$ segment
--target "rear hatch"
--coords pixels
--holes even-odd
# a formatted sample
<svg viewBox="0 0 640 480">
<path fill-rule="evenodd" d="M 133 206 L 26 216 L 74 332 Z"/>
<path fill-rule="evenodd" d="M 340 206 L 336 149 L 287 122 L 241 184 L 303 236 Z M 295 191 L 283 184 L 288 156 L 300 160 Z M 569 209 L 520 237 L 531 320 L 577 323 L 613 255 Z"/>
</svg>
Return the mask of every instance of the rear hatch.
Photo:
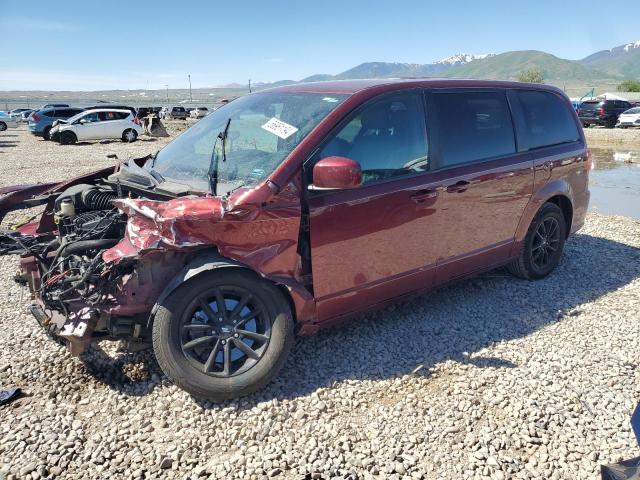
<svg viewBox="0 0 640 480">
<path fill-rule="evenodd" d="M 586 118 L 598 118 L 598 110 L 601 102 L 594 102 L 588 101 L 582 103 L 579 108 L 579 116 Z"/>
</svg>

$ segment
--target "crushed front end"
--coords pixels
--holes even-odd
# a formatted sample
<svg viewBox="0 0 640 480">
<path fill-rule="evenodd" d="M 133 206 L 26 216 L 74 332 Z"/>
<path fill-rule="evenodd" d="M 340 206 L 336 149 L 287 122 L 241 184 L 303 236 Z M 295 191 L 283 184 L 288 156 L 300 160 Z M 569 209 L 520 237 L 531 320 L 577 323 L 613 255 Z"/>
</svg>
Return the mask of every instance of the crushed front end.
<svg viewBox="0 0 640 480">
<path fill-rule="evenodd" d="M 78 183 L 53 187 L 36 198 L 27 198 L 24 203 L 11 204 L 11 209 L 47 204 L 40 220 L 26 223 L 13 230 L 0 232 L 0 255 L 17 254 L 21 256 L 19 273 L 15 277 L 16 281 L 29 287 L 33 301 L 30 311 L 42 326 L 52 335 L 68 344 L 73 355 L 84 351 L 94 337 L 123 338 L 131 342 L 144 343 L 148 338 L 148 314 L 163 285 L 183 266 L 187 252 L 151 252 L 143 257 L 137 256 L 117 261 L 104 261 L 103 254 L 122 241 L 126 234 L 128 217 L 113 204 L 118 199 L 140 197 L 134 191 L 109 180 L 117 177 L 117 173 L 100 179 L 89 178 L 93 183 Z"/>
<path fill-rule="evenodd" d="M 87 349 L 93 339 L 119 339 L 127 341 L 130 348 L 146 346 L 150 341 L 151 312 L 168 285 L 203 255 L 214 255 L 247 267 L 287 289 L 297 308 L 299 320 L 313 319 L 312 295 L 301 285 L 306 277 L 298 250 L 300 227 L 299 187 L 292 183 L 276 194 L 267 182 L 253 188 L 241 188 L 222 198 L 193 191 L 168 182 L 158 183 L 140 167 L 146 159 L 121 163 L 115 170 L 106 170 L 68 182 L 47 187 L 27 187 L 21 201 L 17 201 L 21 191 L 17 189 L 0 198 L 0 220 L 10 210 L 46 205 L 39 220 L 25 222 L 16 228 L 0 232 L 0 255 L 20 255 L 20 270 L 15 280 L 29 287 L 33 301 L 30 311 L 48 333 L 67 344 L 73 354 L 78 355 Z"/>
</svg>

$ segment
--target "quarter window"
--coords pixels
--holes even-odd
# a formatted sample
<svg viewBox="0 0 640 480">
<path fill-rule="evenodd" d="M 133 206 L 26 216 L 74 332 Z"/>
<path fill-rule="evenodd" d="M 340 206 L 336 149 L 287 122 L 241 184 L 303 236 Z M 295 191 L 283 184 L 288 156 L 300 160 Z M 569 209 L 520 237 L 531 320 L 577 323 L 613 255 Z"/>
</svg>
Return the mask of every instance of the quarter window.
<svg viewBox="0 0 640 480">
<path fill-rule="evenodd" d="M 455 93 L 435 93 L 430 97 L 433 119 L 430 123 L 437 139 L 436 146 L 439 167 L 444 168 L 516 153 L 514 131 L 509 106 L 505 94 L 501 92 L 457 92 Z"/>
<path fill-rule="evenodd" d="M 367 105 L 329 140 L 319 153 L 318 159 L 333 156 L 342 156 L 355 160 L 360 164 L 363 174 L 363 184 L 399 176 L 424 172 L 428 169 L 428 152 L 422 94 L 418 92 L 411 92 L 391 95 Z"/>
<path fill-rule="evenodd" d="M 538 148 L 572 142 L 579 140 L 579 132 L 573 115 L 568 106 L 557 96 L 551 93 L 539 91 L 517 91 L 522 106 L 525 127 L 527 131 L 530 149 Z"/>
</svg>

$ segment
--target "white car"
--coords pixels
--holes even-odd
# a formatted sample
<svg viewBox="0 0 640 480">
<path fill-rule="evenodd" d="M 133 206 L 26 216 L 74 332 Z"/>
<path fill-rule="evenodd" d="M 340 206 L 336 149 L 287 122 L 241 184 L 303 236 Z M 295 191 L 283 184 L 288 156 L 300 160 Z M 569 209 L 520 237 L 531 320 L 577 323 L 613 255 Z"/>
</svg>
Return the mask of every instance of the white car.
<svg viewBox="0 0 640 480">
<path fill-rule="evenodd" d="M 17 128 L 18 125 L 16 119 L 8 114 L 4 112 L 0 112 L 0 131 L 4 131 L 8 128 Z"/>
<path fill-rule="evenodd" d="M 120 139 L 124 142 L 134 142 L 143 132 L 143 128 L 138 118 L 128 109 L 95 109 L 84 111 L 66 120 L 57 120 L 50 131 L 50 138 L 63 144 L 71 144 L 79 141 L 113 139 Z"/>
<path fill-rule="evenodd" d="M 640 107 L 635 107 L 625 111 L 619 116 L 618 120 L 617 127 L 621 128 L 634 127 L 632 126 L 640 127 Z"/>
<path fill-rule="evenodd" d="M 208 108 L 206 107 L 197 107 L 190 112 L 190 117 L 193 118 L 202 118 L 206 116 L 209 112 Z"/>
</svg>

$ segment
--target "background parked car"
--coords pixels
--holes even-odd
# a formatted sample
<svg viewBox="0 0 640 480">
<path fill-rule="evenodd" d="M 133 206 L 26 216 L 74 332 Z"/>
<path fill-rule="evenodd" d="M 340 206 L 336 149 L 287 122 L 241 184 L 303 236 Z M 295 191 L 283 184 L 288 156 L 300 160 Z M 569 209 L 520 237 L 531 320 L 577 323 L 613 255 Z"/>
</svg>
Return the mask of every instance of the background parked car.
<svg viewBox="0 0 640 480">
<path fill-rule="evenodd" d="M 54 108 L 48 108 L 39 110 L 35 112 L 29 117 L 28 126 L 32 134 L 43 137 L 45 140 L 49 140 L 49 133 L 55 120 L 70 118 L 85 110 L 83 108 L 73 107 L 58 107 Z"/>
<path fill-rule="evenodd" d="M 578 110 L 579 118 L 585 128 L 593 124 L 605 126 L 612 129 L 617 123 L 619 115 L 633 106 L 628 102 L 621 100 L 590 100 L 582 103 Z"/>
<path fill-rule="evenodd" d="M 180 106 L 175 107 L 163 107 L 160 113 L 160 118 L 173 119 L 187 119 L 188 114 L 185 108 Z"/>
<path fill-rule="evenodd" d="M 206 116 L 209 112 L 207 107 L 197 107 L 190 112 L 190 117 L 193 118 L 202 118 Z"/>
<path fill-rule="evenodd" d="M 17 126 L 17 122 L 15 118 L 4 112 L 0 113 L 0 131 L 4 131 L 8 128 L 16 128 Z"/>
<path fill-rule="evenodd" d="M 33 110 L 29 109 L 29 110 L 22 112 L 19 119 L 18 120 L 22 123 L 27 123 L 29 118 L 36 110 Z"/>
<path fill-rule="evenodd" d="M 138 107 L 136 111 L 137 116 L 140 118 L 146 117 L 147 116 L 151 113 L 151 109 L 148 107 Z"/>
<path fill-rule="evenodd" d="M 640 107 L 634 107 L 624 112 L 619 116 L 617 125 L 616 126 L 620 128 L 636 127 L 640 127 Z"/>
<path fill-rule="evenodd" d="M 67 107 L 71 106 L 69 104 L 59 103 L 53 103 L 51 104 L 46 104 L 38 108 L 38 110 L 46 109 L 51 108 L 63 107 Z"/>
<path fill-rule="evenodd" d="M 51 129 L 51 140 L 57 140 L 62 144 L 70 144 L 79 141 L 91 140 L 120 139 L 125 142 L 133 142 L 143 133 L 143 129 L 136 115 L 128 109 L 112 109 L 95 109 L 84 111 L 65 121 L 61 121 Z"/>
<path fill-rule="evenodd" d="M 21 115 L 25 112 L 31 112 L 32 110 L 33 109 L 25 108 L 16 108 L 18 109 L 14 109 L 9 112 L 9 115 L 13 117 L 18 121 L 20 121 Z"/>
</svg>

